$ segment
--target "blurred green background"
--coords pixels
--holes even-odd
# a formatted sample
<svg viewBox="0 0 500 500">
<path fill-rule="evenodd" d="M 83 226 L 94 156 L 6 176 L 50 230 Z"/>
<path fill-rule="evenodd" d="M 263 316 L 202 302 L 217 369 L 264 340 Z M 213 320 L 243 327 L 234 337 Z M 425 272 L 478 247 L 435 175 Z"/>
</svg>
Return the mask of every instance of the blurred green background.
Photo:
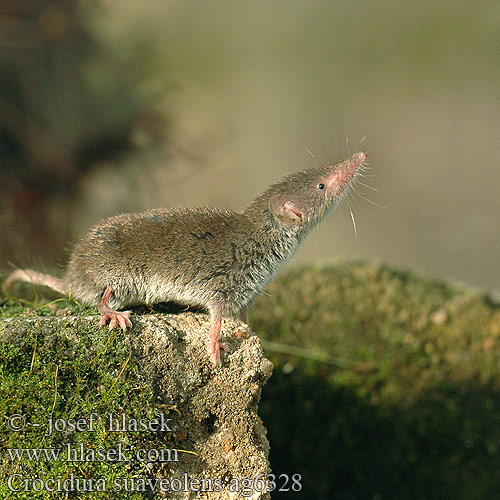
<svg viewBox="0 0 500 500">
<path fill-rule="evenodd" d="M 289 1 L 217 2 L 112 0 L 77 2 L 3 0 L 0 7 L 0 113 L 1 265 L 49 266 L 66 263 L 68 247 L 97 220 L 113 214 L 159 206 L 210 205 L 237 210 L 282 174 L 341 158 L 352 152 L 366 149 L 372 169 L 366 182 L 379 192 L 359 186 L 364 198 L 353 194 L 351 201 L 358 231 L 356 238 L 346 202 L 308 238 L 293 262 L 330 257 L 376 259 L 423 271 L 427 274 L 499 290 L 500 271 L 500 99 L 500 5 L 496 0 L 466 1 Z"/>
</svg>

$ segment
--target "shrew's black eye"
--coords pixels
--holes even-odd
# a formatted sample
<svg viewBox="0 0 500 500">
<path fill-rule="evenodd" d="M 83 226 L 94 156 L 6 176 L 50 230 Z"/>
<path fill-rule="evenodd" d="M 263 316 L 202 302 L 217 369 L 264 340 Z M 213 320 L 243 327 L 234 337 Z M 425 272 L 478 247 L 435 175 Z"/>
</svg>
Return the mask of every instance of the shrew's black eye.
<svg viewBox="0 0 500 500">
<path fill-rule="evenodd" d="M 322 183 L 320 183 L 317 185 L 317 189 L 319 190 L 323 190 L 325 187 L 326 186 Z"/>
</svg>

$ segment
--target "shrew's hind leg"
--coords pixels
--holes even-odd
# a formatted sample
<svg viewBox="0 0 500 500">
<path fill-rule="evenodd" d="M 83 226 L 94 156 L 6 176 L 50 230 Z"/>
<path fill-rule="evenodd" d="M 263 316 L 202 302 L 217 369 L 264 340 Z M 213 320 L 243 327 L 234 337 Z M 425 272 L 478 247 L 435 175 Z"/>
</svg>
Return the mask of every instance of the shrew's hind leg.
<svg viewBox="0 0 500 500">
<path fill-rule="evenodd" d="M 211 362 L 216 365 L 220 363 L 220 350 L 228 351 L 226 345 L 220 341 L 220 336 L 221 324 L 224 311 L 224 307 L 222 304 L 218 304 L 211 308 L 210 307 L 211 321 L 210 328 L 208 333 L 209 339 L 208 345 L 207 347 Z"/>
<path fill-rule="evenodd" d="M 131 327 L 132 323 L 129 318 L 130 311 L 115 311 L 109 307 L 109 299 L 112 292 L 111 287 L 107 287 L 97 307 L 99 312 L 101 313 L 100 325 L 104 326 L 109 319 L 109 330 L 112 330 L 115 326 L 118 323 L 122 330 L 126 330 L 127 327 Z"/>
</svg>

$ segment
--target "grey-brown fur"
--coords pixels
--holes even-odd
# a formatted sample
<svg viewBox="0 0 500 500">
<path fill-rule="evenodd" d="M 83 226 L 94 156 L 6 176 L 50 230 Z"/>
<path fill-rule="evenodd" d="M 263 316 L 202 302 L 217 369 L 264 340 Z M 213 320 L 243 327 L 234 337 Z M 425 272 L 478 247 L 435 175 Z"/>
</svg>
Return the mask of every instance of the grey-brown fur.
<svg viewBox="0 0 500 500">
<path fill-rule="evenodd" d="M 102 221 L 95 225 L 74 249 L 62 285 L 63 290 L 82 302 L 99 307 L 105 321 L 114 315 L 125 316 L 113 310 L 140 304 L 152 305 L 166 300 L 206 307 L 211 312 L 212 324 L 209 334 L 211 341 L 209 349 L 213 362 L 218 362 L 220 319 L 228 315 L 239 315 L 243 318 L 255 295 L 261 293 L 286 261 L 292 256 L 307 233 L 332 210 L 356 175 L 366 155 L 359 153 L 336 165 L 329 165 L 292 174 L 274 184 L 258 197 L 241 213 L 208 208 L 172 209 L 156 209 L 141 213 L 119 215 Z M 36 273 L 28 281 L 52 286 L 40 278 L 40 273 L 19 270 L 15 272 Z M 130 324 L 127 316 L 126 325 L 119 321 L 123 329 Z M 108 290 L 109 300 L 102 296 Z M 12 276 L 8 278 L 9 285 L 13 280 Z M 15 279 L 24 279 L 18 274 Z M 319 184 L 326 186 L 320 190 Z"/>
<path fill-rule="evenodd" d="M 225 302 L 227 314 L 237 314 L 249 304 L 254 295 L 262 292 L 266 284 L 276 274 L 276 268 L 290 256 L 297 244 L 294 238 L 284 239 L 280 232 L 267 231 L 245 214 L 206 208 L 157 209 L 137 214 L 120 215 L 98 223 L 74 249 L 64 281 L 66 287 L 77 298 L 89 304 L 97 304 L 108 285 L 114 290 L 109 306 L 119 309 L 140 304 L 152 304 L 169 301 L 205 306 Z M 266 250 L 271 244 L 276 249 L 273 253 Z"/>
</svg>

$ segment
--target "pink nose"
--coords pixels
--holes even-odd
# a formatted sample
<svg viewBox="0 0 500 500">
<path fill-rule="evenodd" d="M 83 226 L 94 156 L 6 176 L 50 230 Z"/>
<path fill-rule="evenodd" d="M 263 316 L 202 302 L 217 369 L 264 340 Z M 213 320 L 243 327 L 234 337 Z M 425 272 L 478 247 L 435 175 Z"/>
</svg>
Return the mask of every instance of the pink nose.
<svg viewBox="0 0 500 500">
<path fill-rule="evenodd" d="M 327 181 L 328 187 L 333 189 L 342 190 L 345 186 L 354 176 L 359 168 L 365 160 L 367 156 L 365 152 L 361 152 L 353 155 L 336 166 L 335 170 Z"/>
</svg>

